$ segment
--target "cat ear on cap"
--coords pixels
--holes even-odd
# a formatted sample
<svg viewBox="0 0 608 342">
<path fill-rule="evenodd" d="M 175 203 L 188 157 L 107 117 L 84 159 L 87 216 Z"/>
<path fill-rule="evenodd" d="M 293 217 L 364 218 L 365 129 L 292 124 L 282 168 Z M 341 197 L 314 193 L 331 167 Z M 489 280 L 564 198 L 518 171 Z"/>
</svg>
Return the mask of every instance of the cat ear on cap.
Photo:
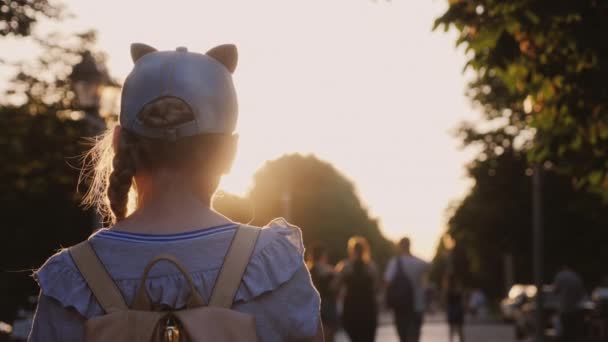
<svg viewBox="0 0 608 342">
<path fill-rule="evenodd" d="M 215 47 L 207 51 L 206 55 L 213 58 L 222 64 L 228 69 L 230 73 L 234 72 L 236 68 L 238 60 L 238 52 L 236 46 L 232 44 L 224 44 Z"/>
<path fill-rule="evenodd" d="M 148 45 L 141 43 L 132 43 L 131 46 L 130 51 L 133 62 L 136 63 L 140 58 L 149 53 L 155 52 L 158 50 Z"/>
</svg>

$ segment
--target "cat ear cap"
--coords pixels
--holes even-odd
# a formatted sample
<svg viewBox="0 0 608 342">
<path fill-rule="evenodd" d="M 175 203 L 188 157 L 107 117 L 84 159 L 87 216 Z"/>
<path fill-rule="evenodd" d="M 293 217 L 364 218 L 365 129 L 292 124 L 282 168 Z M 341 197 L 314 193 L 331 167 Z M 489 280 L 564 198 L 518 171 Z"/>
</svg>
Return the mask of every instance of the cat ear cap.
<svg viewBox="0 0 608 342">
<path fill-rule="evenodd" d="M 233 45 L 220 45 L 210 50 L 205 54 L 188 52 L 186 48 L 180 47 L 173 51 L 159 51 L 145 44 L 136 43 L 131 45 L 131 55 L 135 65 L 123 84 L 121 101 L 120 122 L 122 127 L 144 137 L 173 141 L 186 137 L 202 134 L 231 134 L 235 130 L 238 114 L 237 98 L 232 79 L 232 74 L 236 68 L 238 57 L 237 48 Z M 191 109 L 194 114 L 194 120 L 169 128 L 148 127 L 137 116 L 145 105 L 162 97 L 173 97 L 184 101 Z"/>
</svg>

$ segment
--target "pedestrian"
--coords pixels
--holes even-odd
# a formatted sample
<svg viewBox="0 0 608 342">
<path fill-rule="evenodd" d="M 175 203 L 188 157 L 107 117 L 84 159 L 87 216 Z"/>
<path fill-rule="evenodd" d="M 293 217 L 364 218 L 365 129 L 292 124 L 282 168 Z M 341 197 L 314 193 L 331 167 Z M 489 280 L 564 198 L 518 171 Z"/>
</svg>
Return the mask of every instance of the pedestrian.
<svg viewBox="0 0 608 342">
<path fill-rule="evenodd" d="M 339 319 L 336 301 L 336 274 L 333 267 L 328 262 L 328 255 L 326 247 L 320 243 L 315 243 L 310 248 L 308 265 L 312 280 L 315 287 L 319 293 L 321 300 L 321 320 L 322 320 L 325 342 L 333 342 L 339 325 Z"/>
<path fill-rule="evenodd" d="M 237 103 L 232 78 L 237 62 L 237 50 L 233 45 L 221 45 L 204 54 L 189 52 L 184 47 L 173 51 L 160 51 L 143 44 L 133 44 L 130 52 L 135 64 L 123 86 L 119 125 L 108 131 L 91 151 L 94 161 L 88 168 L 94 172 L 88 200 L 109 215 L 110 227 L 96 232 L 76 248 L 62 250 L 50 258 L 34 275 L 42 290 L 29 341 L 84 341 L 85 324 L 112 316 L 108 311 L 120 314 L 135 311 L 113 311 L 133 303 L 169 312 L 206 302 L 213 303 L 216 279 L 235 290 L 228 295 L 224 286 L 218 286 L 223 295 L 217 300 L 232 310 L 223 315 L 244 317 L 251 323 L 261 341 L 322 340 L 319 309 L 320 303 L 304 261 L 301 230 L 281 219 L 273 221 L 264 229 L 238 224 L 214 211 L 210 204 L 222 176 L 229 172 L 236 150 Z M 235 236 L 246 236 L 252 236 L 246 241 L 252 252 L 235 251 L 242 261 L 230 263 L 244 266 L 239 270 L 228 267 L 226 274 L 235 275 L 233 279 L 222 277 L 223 263 Z M 86 247 L 90 262 L 94 260 L 107 287 L 100 289 L 100 282 L 90 282 L 89 269 L 75 263 L 84 260 L 76 256 Z M 163 337 L 173 341 L 181 326 L 167 319 Z M 180 269 L 165 261 L 156 265 L 147 277 L 143 269 L 159 256 L 163 259 L 179 261 Z M 112 301 L 98 300 L 104 294 L 111 293 Z M 142 321 L 127 327 L 137 329 Z M 228 327 L 233 321 L 219 323 Z"/>
<path fill-rule="evenodd" d="M 559 310 L 562 333 L 562 342 L 576 342 L 581 340 L 584 336 L 584 313 L 581 306 L 582 302 L 585 297 L 585 291 L 584 284 L 580 276 L 571 268 L 565 264 L 556 275 L 553 284 L 553 292 L 557 295 L 559 303 Z"/>
<path fill-rule="evenodd" d="M 463 324 L 464 324 L 465 304 L 464 291 L 461 283 L 459 282 L 454 274 L 451 274 L 446 277 L 445 288 L 446 310 L 446 314 L 449 327 L 449 342 L 453 341 L 454 336 L 458 336 L 458 342 L 465 342 Z"/>
<path fill-rule="evenodd" d="M 403 271 L 409 281 L 406 286 L 411 287 L 411 303 L 402 308 L 393 308 L 395 325 L 401 342 L 418 342 L 420 338 L 421 327 L 423 322 L 423 317 L 425 309 L 424 279 L 430 267 L 429 263 L 413 255 L 410 248 L 411 243 L 409 237 L 403 237 L 398 244 L 399 254 L 391 259 L 388 264 L 385 273 L 384 278 L 387 289 L 390 289 L 392 282 L 399 278 L 399 273 Z M 406 289 L 406 292 L 410 291 Z"/>
<path fill-rule="evenodd" d="M 337 283 L 343 294 L 343 301 L 342 320 L 343 326 L 350 340 L 354 342 L 371 342 L 375 340 L 378 318 L 378 307 L 376 295 L 378 289 L 379 277 L 377 268 L 375 264 L 371 259 L 370 249 L 367 240 L 362 237 L 356 236 L 349 239 L 348 244 L 348 250 L 349 258 L 339 263 L 336 268 L 338 272 Z"/>
</svg>

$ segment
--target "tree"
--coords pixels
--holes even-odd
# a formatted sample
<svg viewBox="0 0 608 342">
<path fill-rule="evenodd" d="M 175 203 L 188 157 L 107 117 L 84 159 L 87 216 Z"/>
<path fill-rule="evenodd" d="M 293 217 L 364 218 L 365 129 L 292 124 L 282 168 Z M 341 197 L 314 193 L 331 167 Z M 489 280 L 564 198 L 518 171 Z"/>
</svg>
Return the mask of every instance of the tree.
<svg viewBox="0 0 608 342">
<path fill-rule="evenodd" d="M 26 302 L 26 297 L 36 293 L 37 288 L 31 277 L 31 271 L 41 265 L 44 260 L 60 247 L 71 245 L 86 238 L 93 227 L 93 215 L 79 207 L 80 194 L 76 192 L 80 161 L 79 157 L 87 150 L 88 146 L 82 137 L 90 135 L 90 128 L 79 112 L 73 110 L 74 96 L 69 78 L 72 67 L 79 59 L 83 52 L 93 48 L 96 34 L 89 32 L 79 35 L 71 36 L 51 35 L 45 39 L 34 39 L 40 44 L 44 51 L 38 59 L 18 64 L 16 73 L 3 97 L 6 102 L 0 103 L 0 155 L 4 156 L 0 170 L 0 177 L 4 180 L 0 185 L 0 202 L 4 238 L 0 248 L 0 292 L 6 294 L 0 307 L 0 320 L 12 321 L 16 307 Z"/>
<path fill-rule="evenodd" d="M 274 218 L 282 216 L 302 228 L 306 245 L 316 240 L 323 242 L 327 247 L 333 262 L 346 257 L 346 242 L 354 235 L 364 236 L 370 243 L 375 260 L 383 265 L 393 253 L 393 244 L 381 234 L 377 220 L 370 217 L 358 198 L 354 185 L 332 166 L 314 157 L 291 154 L 266 163 L 254 176 L 254 186 L 245 199 L 236 199 L 232 197 L 219 197 L 214 204 L 215 208 L 231 217 L 243 218 L 257 225 L 265 225 Z M 231 202 L 233 210 L 229 211 Z"/>
<path fill-rule="evenodd" d="M 0 0 L 0 36 L 14 35 L 17 36 L 26 36 L 30 35 L 32 27 L 42 18 L 60 19 L 65 13 L 64 7 L 59 4 L 50 2 L 47 0 Z"/>
<path fill-rule="evenodd" d="M 608 31 L 608 2 L 592 0 L 571 1 L 565 0 L 526 0 L 506 1 L 484 0 L 450 0 L 448 9 L 436 22 L 436 26 L 453 27 L 460 33 L 456 44 L 465 44 L 468 58 L 466 67 L 476 71 L 476 78 L 469 85 L 469 96 L 484 109 L 486 121 L 519 134 L 521 140 L 534 141 L 534 146 L 529 151 L 529 156 L 536 161 L 550 160 L 559 171 L 572 176 L 578 186 L 587 186 L 608 196 L 608 89 L 605 84 L 608 74 L 608 36 L 601 33 Z"/>
<path fill-rule="evenodd" d="M 532 283 L 532 265 L 530 261 L 532 256 L 531 168 L 526 156 L 526 150 L 514 148 L 514 141 L 518 136 L 502 130 L 492 130 L 484 133 L 464 128 L 461 136 L 467 145 L 478 144 L 482 149 L 477 158 L 468 165 L 468 175 L 475 181 L 469 195 L 451 209 L 448 232 L 455 238 L 458 251 L 467 261 L 455 264 L 455 271 L 460 274 L 468 285 L 481 287 L 494 298 L 504 294 L 503 261 L 505 254 L 513 257 L 516 282 Z M 551 277 L 563 263 L 568 263 L 582 274 L 588 287 L 598 283 L 602 275 L 597 266 L 608 261 L 608 254 L 603 247 L 608 241 L 608 232 L 605 228 L 608 223 L 608 213 L 602 209 L 604 205 L 601 197 L 597 194 L 576 190 L 569 177 L 556 172 L 547 165 L 543 190 L 545 215 L 545 252 L 546 282 L 551 282 Z M 435 261 L 436 269 L 445 269 L 444 251 L 439 247 Z M 441 272 L 434 272 L 435 279 L 441 278 Z"/>
</svg>

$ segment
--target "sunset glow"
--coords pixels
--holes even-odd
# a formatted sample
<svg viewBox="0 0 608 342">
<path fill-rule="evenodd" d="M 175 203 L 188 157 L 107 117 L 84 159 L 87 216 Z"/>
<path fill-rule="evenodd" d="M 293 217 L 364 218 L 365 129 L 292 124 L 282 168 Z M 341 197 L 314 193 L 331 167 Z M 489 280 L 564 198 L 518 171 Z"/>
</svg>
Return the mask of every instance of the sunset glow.
<svg viewBox="0 0 608 342">
<path fill-rule="evenodd" d="M 396 239 L 407 233 L 412 239 L 414 252 L 430 259 L 445 228 L 445 211 L 451 201 L 459 199 L 466 191 L 469 185 L 464 176 L 464 165 L 471 154 L 459 150 L 458 142 L 450 133 L 461 120 L 476 117 L 464 94 L 466 78 L 461 72 L 464 61 L 463 52 L 454 48 L 454 34 L 431 31 L 433 20 L 444 10 L 445 1 L 413 0 L 377 1 L 372 0 L 246 1 L 87 1 L 65 0 L 65 4 L 77 17 L 59 24 L 45 23 L 39 27 L 38 32 L 98 30 L 100 49 L 108 53 L 108 66 L 112 74 L 122 81 L 132 67 L 128 46 L 133 42 L 142 42 L 164 50 L 186 45 L 190 51 L 204 52 L 217 44 L 232 43 L 238 45 L 240 58 L 234 77 L 239 98 L 240 116 L 238 128 L 240 148 L 232 173 L 223 180 L 222 189 L 237 194 L 244 194 L 251 184 L 251 175 L 266 162 L 287 153 L 313 154 L 330 162 L 356 184 L 360 196 L 372 215 L 379 218 L 383 231 L 389 238 Z M 16 47 L 8 40 L 0 46 L 8 61 L 23 55 L 28 46 Z"/>
</svg>

